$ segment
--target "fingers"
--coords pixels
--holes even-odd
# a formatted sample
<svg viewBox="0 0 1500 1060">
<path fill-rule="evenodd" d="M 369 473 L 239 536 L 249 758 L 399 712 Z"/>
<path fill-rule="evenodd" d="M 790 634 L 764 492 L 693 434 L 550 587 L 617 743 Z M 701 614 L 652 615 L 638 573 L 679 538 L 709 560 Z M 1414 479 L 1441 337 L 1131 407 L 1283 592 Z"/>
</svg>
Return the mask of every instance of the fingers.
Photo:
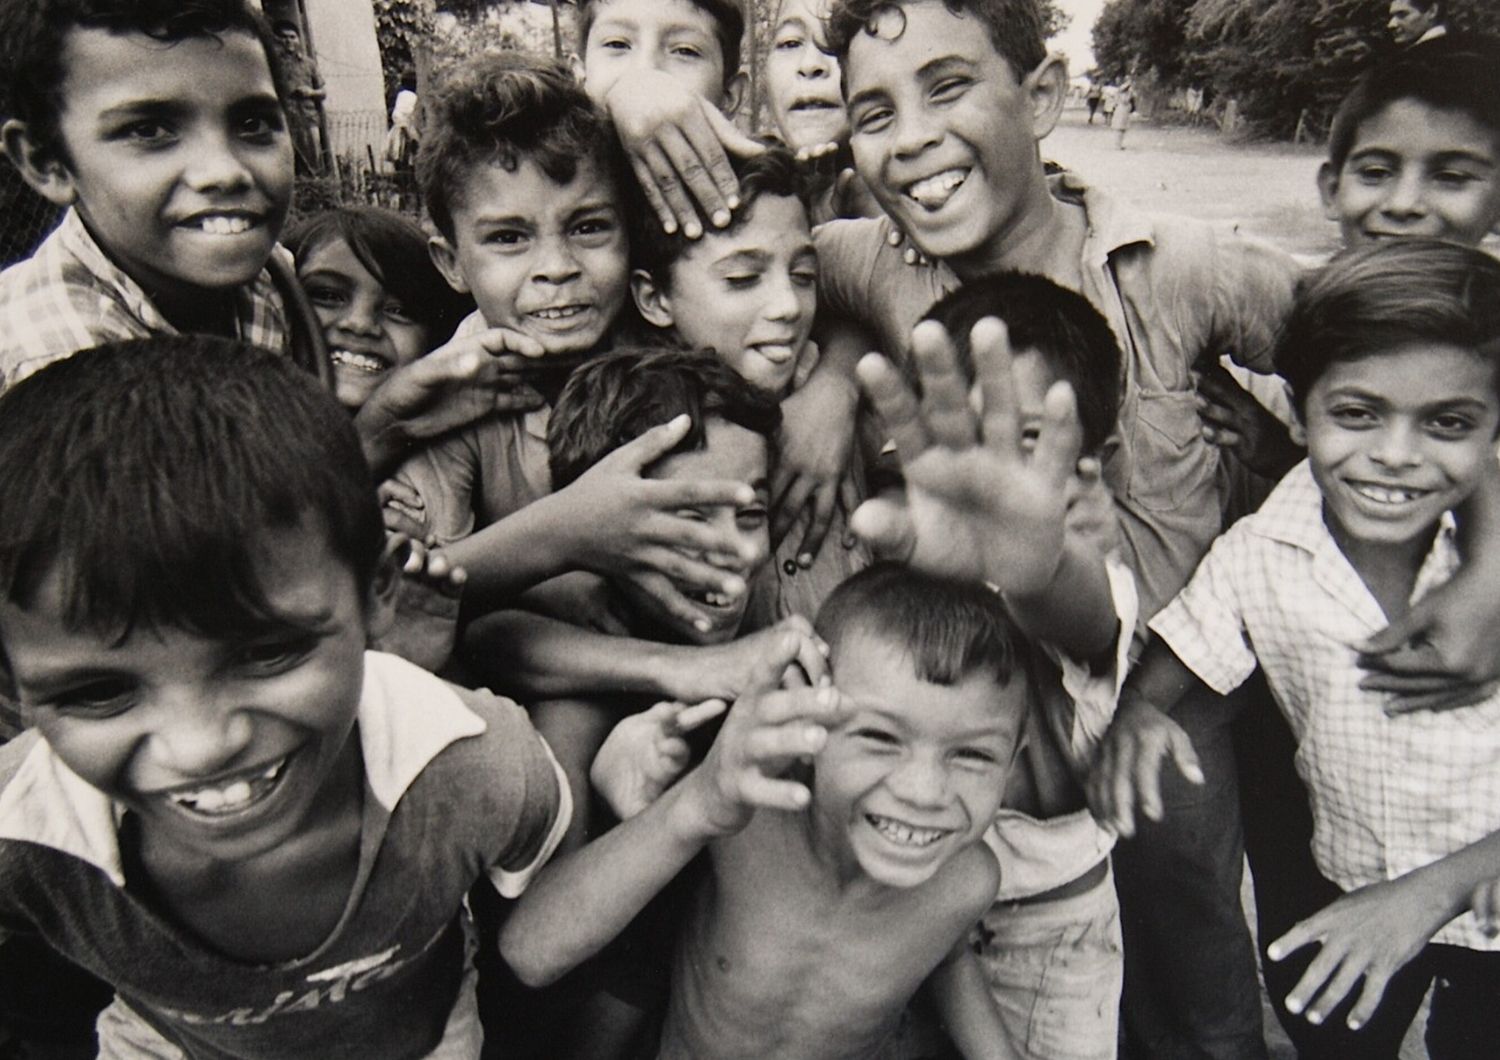
<svg viewBox="0 0 1500 1060">
<path fill-rule="evenodd" d="M 908 464 L 929 446 L 930 440 L 917 399 L 893 364 L 880 354 L 870 353 L 861 358 L 856 367 L 857 376 L 862 388 L 876 408 L 887 436 L 894 442 L 902 464 Z"/>
<path fill-rule="evenodd" d="M 838 490 L 836 485 L 825 485 L 818 488 L 812 493 L 811 514 L 808 526 L 798 551 L 797 559 L 798 565 L 804 569 L 810 568 L 821 549 L 832 519 L 836 505 Z"/>
<path fill-rule="evenodd" d="M 975 422 L 968 396 L 969 386 L 958 366 L 957 354 L 952 339 L 941 325 L 933 321 L 923 321 L 913 329 L 911 346 L 923 389 L 921 409 L 927 430 L 934 442 L 949 448 L 960 449 L 972 446 L 977 439 Z"/>
<path fill-rule="evenodd" d="M 747 591 L 745 579 L 739 575 L 686 555 L 674 547 L 651 547 L 640 551 L 636 561 L 662 577 L 676 594 L 681 595 L 679 587 L 691 590 L 722 593 L 737 598 Z M 647 591 L 665 606 L 668 602 L 648 586 Z M 702 617 L 696 609 L 691 612 L 695 618 Z M 636 578 L 637 584 L 645 579 Z"/>
<path fill-rule="evenodd" d="M 680 733 L 691 732 L 717 717 L 722 716 L 729 707 L 724 699 L 711 699 L 699 704 L 681 709 L 675 716 L 675 728 Z"/>
<path fill-rule="evenodd" d="M 668 617 L 674 621 L 706 633 L 711 630 L 712 624 L 693 602 L 688 598 L 665 575 L 647 571 L 633 576 L 634 583 L 650 596 Z"/>
<path fill-rule="evenodd" d="M 875 555 L 883 559 L 892 559 L 904 562 L 910 559 L 915 550 L 916 540 L 916 529 L 906 504 L 890 498 L 881 497 L 868 500 L 861 504 L 849 518 L 849 530 L 866 544 Z"/>
<path fill-rule="evenodd" d="M 377 486 L 377 494 L 382 504 L 397 504 L 416 511 L 425 510 L 425 504 L 419 492 L 409 484 L 398 479 L 385 479 Z"/>
<path fill-rule="evenodd" d="M 826 141 L 817 144 L 805 145 L 796 149 L 794 157 L 798 163 L 808 163 L 838 152 L 839 144 L 835 141 Z"/>
<path fill-rule="evenodd" d="M 862 502 L 860 490 L 852 476 L 845 476 L 840 482 L 838 492 L 838 511 L 843 514 L 845 522 L 845 530 L 841 544 L 846 549 L 854 547 L 858 540 L 848 526 L 850 518 Z"/>
<path fill-rule="evenodd" d="M 514 329 L 499 327 L 491 327 L 472 336 L 477 345 L 488 353 L 494 355 L 509 353 L 518 355 L 529 360 L 534 360 L 544 356 L 545 349 L 539 340 Z"/>
<path fill-rule="evenodd" d="M 795 525 L 802 513 L 815 487 L 814 481 L 807 475 L 799 474 L 788 481 L 786 494 L 773 500 L 771 535 L 771 544 L 773 549 L 779 548 L 780 544 Z"/>
<path fill-rule="evenodd" d="M 684 412 L 663 424 L 656 426 L 608 454 L 598 463 L 638 473 L 643 469 L 670 452 L 687 434 L 693 420 Z"/>
<path fill-rule="evenodd" d="M 671 480 L 648 480 L 643 485 L 646 497 L 653 508 L 664 510 L 697 507 L 745 506 L 754 502 L 756 493 L 748 484 L 731 480 L 709 480 L 675 479 Z"/>
<path fill-rule="evenodd" d="M 783 674 L 783 687 L 788 685 L 788 675 L 795 675 L 806 680 L 801 681 L 801 686 L 815 686 L 828 682 L 827 656 L 829 648 L 815 633 L 810 623 L 804 616 L 794 615 L 779 623 L 778 627 L 796 635 L 799 641 L 795 665 L 788 667 Z"/>
<path fill-rule="evenodd" d="M 1450 710 L 1479 704 L 1495 696 L 1500 687 L 1500 682 L 1485 682 L 1450 685 L 1441 690 L 1417 694 L 1409 693 L 1396 695 L 1384 705 L 1385 715 L 1392 716 L 1421 712 Z"/>
<path fill-rule="evenodd" d="M 1418 628 L 1418 611 L 1415 607 L 1406 616 L 1393 622 L 1382 630 L 1355 647 L 1360 652 L 1359 665 L 1367 669 L 1384 668 L 1375 660 L 1408 645 L 1413 640 Z"/>
<path fill-rule="evenodd" d="M 1474 891 L 1471 897 L 1471 907 L 1482 931 L 1489 938 L 1500 936 L 1500 877 L 1480 884 Z"/>
<path fill-rule="evenodd" d="M 1014 384 L 1012 353 L 1007 329 L 1003 322 L 993 317 L 987 317 L 977 322 L 971 330 L 970 345 L 976 378 L 982 397 L 982 433 L 986 446 L 1008 452 L 1018 451 L 1020 443 L 1020 421 Z"/>
<path fill-rule="evenodd" d="M 1072 479 L 1082 442 L 1082 427 L 1077 413 L 1076 396 L 1070 384 L 1064 381 L 1057 381 L 1048 390 L 1043 401 L 1043 421 L 1031 457 L 1033 466 L 1061 489 Z"/>
<path fill-rule="evenodd" d="M 705 102 L 703 106 L 703 113 L 714 136 L 723 149 L 741 158 L 749 158 L 765 153 L 765 145 L 741 132 L 736 125 L 717 108 Z M 737 207 L 738 191 L 738 182 L 731 167 L 727 167 L 728 177 L 722 179 L 721 187 L 732 206 Z M 836 151 L 837 143 L 830 145 Z"/>
<path fill-rule="evenodd" d="M 638 187 L 666 233 L 673 234 L 678 230 L 678 222 L 672 206 L 668 202 L 657 184 L 654 170 L 643 155 L 630 154 L 630 162 Z"/>
<path fill-rule="evenodd" d="M 800 811 L 808 805 L 811 797 L 810 792 L 805 785 L 791 780 L 769 778 L 759 774 L 751 773 L 743 777 L 740 782 L 740 798 L 744 805 L 760 808 L 790 812 Z"/>
<path fill-rule="evenodd" d="M 803 637 L 796 630 L 788 630 L 770 640 L 761 655 L 751 667 L 746 685 L 741 694 L 741 700 L 757 693 L 766 693 L 778 688 L 784 671 L 797 660 Z M 769 709 L 763 705 L 771 700 L 762 699 L 759 709 L 763 719 Z M 785 720 L 772 717 L 768 720 Z"/>
</svg>

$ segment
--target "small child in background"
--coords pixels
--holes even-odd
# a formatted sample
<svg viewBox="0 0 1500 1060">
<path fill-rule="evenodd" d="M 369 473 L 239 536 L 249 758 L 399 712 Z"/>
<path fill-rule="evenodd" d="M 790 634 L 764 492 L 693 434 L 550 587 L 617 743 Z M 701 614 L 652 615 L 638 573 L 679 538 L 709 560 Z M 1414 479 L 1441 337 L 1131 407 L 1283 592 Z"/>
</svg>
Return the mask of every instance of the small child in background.
<svg viewBox="0 0 1500 1060">
<path fill-rule="evenodd" d="M 816 309 L 817 258 L 811 235 L 803 181 L 793 158 L 782 148 L 769 148 L 763 153 L 734 163 L 742 200 L 729 226 L 710 230 L 697 241 L 662 232 L 644 208 L 632 215 L 632 295 L 643 320 L 673 333 L 687 348 L 711 350 L 742 377 L 781 400 L 797 390 L 809 377 L 817 361 L 817 347 L 809 341 Z M 831 588 L 868 563 L 868 553 L 846 533 L 846 518 L 863 498 L 863 468 L 854 460 L 829 527 L 828 544 L 814 557 L 802 549 L 807 517 L 791 524 L 776 549 L 773 564 L 752 588 L 751 629 L 762 628 L 793 614 L 814 617 Z"/>
<path fill-rule="evenodd" d="M 0 7 L 0 109 L 6 153 L 31 188 L 67 211 L 58 227 L 29 258 L 0 273 L 0 386 L 10 386 L 48 363 L 102 342 L 181 332 L 217 333 L 280 352 L 290 343 L 287 309 L 269 267 L 292 198 L 293 150 L 284 107 L 284 88 L 273 71 L 276 45 L 264 18 L 244 0 L 137 0 L 6 0 Z"/>
<path fill-rule="evenodd" d="M 1495 91 L 1494 70 L 1500 52 L 1483 53 L 1435 48 L 1376 63 L 1362 75 L 1336 111 L 1329 137 L 1329 158 L 1319 169 L 1317 183 L 1327 217 L 1339 224 L 1345 247 L 1389 237 L 1426 236 L 1477 245 L 1500 226 L 1500 95 Z"/>
<path fill-rule="evenodd" d="M 1000 886 L 976 933 L 975 947 L 990 990 L 1018 1054 L 1036 1060 L 1063 1057 L 1113 1060 L 1116 1054 L 1123 965 L 1120 921 L 1109 858 L 1115 839 L 1089 813 L 1084 787 L 1097 748 L 1112 719 L 1138 615 L 1134 580 L 1113 547 L 1112 501 L 1097 471 L 1112 444 L 1119 404 L 1120 351 L 1108 324 L 1083 296 L 1033 274 L 1004 273 L 968 282 L 933 306 L 926 316 L 953 337 L 964 382 L 976 387 L 970 332 L 983 317 L 1003 321 L 1010 340 L 1023 447 L 1036 437 L 1048 390 L 1060 380 L 1071 386 L 1077 400 L 1083 462 L 1067 484 L 1070 531 L 1095 540 L 1104 554 L 1120 632 L 1113 657 L 1085 666 L 1042 644 L 1046 657 L 1034 662 L 1035 708 L 1023 729 L 1000 810 L 984 835 L 1001 868 Z"/>
<path fill-rule="evenodd" d="M 1381 242 L 1346 253 L 1303 283 L 1277 352 L 1277 368 L 1290 385 L 1309 459 L 1286 476 L 1258 512 L 1241 520 L 1215 542 L 1183 591 L 1150 622 L 1156 635 L 1129 681 L 1089 790 L 1099 816 L 1130 835 L 1139 812 L 1152 821 L 1164 815 L 1159 785 L 1165 757 L 1192 782 L 1202 780 L 1191 746 L 1168 714 L 1199 680 L 1227 693 L 1260 665 L 1297 739 L 1296 765 L 1312 796 L 1312 853 L 1323 878 L 1298 894 L 1302 909 L 1269 947 L 1266 988 L 1296 1019 L 1282 1020 L 1301 1055 L 1392 1057 L 1435 978 L 1426 1041 L 1434 1058 L 1488 1056 L 1500 1027 L 1493 991 L 1500 974 L 1500 945 L 1468 911 L 1477 888 L 1500 870 L 1500 700 L 1493 694 L 1472 705 L 1442 710 L 1404 710 L 1362 681 L 1360 644 L 1454 575 L 1460 562 L 1452 511 L 1471 497 L 1498 488 L 1494 441 L 1500 430 L 1500 263 L 1478 250 L 1428 239 Z"/>
<path fill-rule="evenodd" d="M 453 688 L 404 661 L 365 649 L 390 621 L 399 575 L 357 437 L 340 405 L 283 359 L 210 336 L 161 336 L 84 351 L 25 380 L 0 399 L 0 483 L 9 501 L 0 511 L 0 633 L 7 673 L 34 728 L 0 750 L 0 935 L 27 930 L 116 989 L 98 1025 L 102 1056 L 480 1056 L 466 893 L 482 875 L 514 897 L 555 847 L 569 821 L 569 793 L 552 755 L 514 702 Z"/>
</svg>

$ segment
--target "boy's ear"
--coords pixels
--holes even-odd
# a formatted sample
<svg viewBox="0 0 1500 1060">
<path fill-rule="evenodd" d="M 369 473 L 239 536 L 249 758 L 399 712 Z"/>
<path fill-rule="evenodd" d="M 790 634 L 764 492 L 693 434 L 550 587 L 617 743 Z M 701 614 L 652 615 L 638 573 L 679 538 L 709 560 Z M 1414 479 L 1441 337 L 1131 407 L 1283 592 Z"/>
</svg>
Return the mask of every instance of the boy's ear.
<svg viewBox="0 0 1500 1060">
<path fill-rule="evenodd" d="M 0 138 L 5 152 L 28 185 L 55 205 L 70 206 L 77 200 L 77 193 L 72 174 L 54 149 L 46 148 L 36 140 L 26 122 L 10 118 L 0 126 Z"/>
<path fill-rule="evenodd" d="M 641 316 L 649 323 L 660 328 L 672 328 L 675 324 L 675 318 L 672 312 L 669 294 L 645 269 L 637 269 L 632 271 L 630 279 L 632 297 Z"/>
<path fill-rule="evenodd" d="M 404 535 L 388 534 L 371 583 L 365 608 L 365 623 L 367 640 L 372 643 L 388 633 L 394 622 L 398 598 L 402 580 L 402 569 L 407 553 L 409 542 Z"/>
<path fill-rule="evenodd" d="M 745 98 L 748 82 L 747 73 L 742 69 L 734 74 L 726 83 L 721 110 L 728 117 L 732 119 L 736 116 Z"/>
<path fill-rule="evenodd" d="M 1329 160 L 1321 164 L 1317 173 L 1316 180 L 1325 218 L 1332 221 L 1338 221 L 1342 218 L 1335 202 L 1339 183 L 1339 172 Z"/>
<path fill-rule="evenodd" d="M 469 287 L 457 260 L 456 250 L 446 237 L 438 234 L 429 238 L 428 243 L 429 255 L 434 265 L 451 287 L 459 293 L 470 293 Z"/>
<path fill-rule="evenodd" d="M 567 58 L 568 66 L 572 75 L 581 86 L 585 79 L 585 70 L 584 61 L 581 55 L 577 52 L 570 52 Z"/>
<path fill-rule="evenodd" d="M 1049 53 L 1043 61 L 1023 79 L 1022 87 L 1031 100 L 1032 112 L 1033 138 L 1039 141 L 1050 133 L 1060 118 L 1067 97 L 1068 85 L 1066 61 L 1062 56 Z"/>
<path fill-rule="evenodd" d="M 1292 422 L 1288 426 L 1289 436 L 1294 443 L 1303 449 L 1307 448 L 1308 439 L 1302 413 L 1294 405 Z"/>
</svg>

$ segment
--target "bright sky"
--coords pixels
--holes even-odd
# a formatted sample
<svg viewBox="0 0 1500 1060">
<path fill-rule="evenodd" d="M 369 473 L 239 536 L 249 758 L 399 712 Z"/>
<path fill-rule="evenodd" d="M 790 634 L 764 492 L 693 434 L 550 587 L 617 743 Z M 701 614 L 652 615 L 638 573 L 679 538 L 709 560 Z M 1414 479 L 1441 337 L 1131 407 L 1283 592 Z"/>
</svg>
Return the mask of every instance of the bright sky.
<svg viewBox="0 0 1500 1060">
<path fill-rule="evenodd" d="M 1092 26 L 1105 5 L 1105 0 L 1058 0 L 1060 7 L 1072 16 L 1069 28 L 1049 42 L 1049 48 L 1063 52 L 1069 57 L 1069 75 L 1080 75 L 1093 64 L 1091 45 Z"/>
</svg>

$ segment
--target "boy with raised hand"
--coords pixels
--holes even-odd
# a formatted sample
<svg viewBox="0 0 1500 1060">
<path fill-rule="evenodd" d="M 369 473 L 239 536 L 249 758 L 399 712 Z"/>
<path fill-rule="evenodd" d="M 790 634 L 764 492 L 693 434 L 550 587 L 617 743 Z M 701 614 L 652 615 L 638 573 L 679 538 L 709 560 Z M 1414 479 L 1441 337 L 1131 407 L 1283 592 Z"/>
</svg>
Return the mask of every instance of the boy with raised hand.
<svg viewBox="0 0 1500 1060">
<path fill-rule="evenodd" d="M 1467 913 L 1500 864 L 1500 799 L 1493 765 L 1500 748 L 1500 703 L 1495 697 L 1448 711 L 1407 712 L 1362 682 L 1358 644 L 1451 576 L 1458 565 L 1453 508 L 1498 484 L 1494 448 L 1500 422 L 1500 265 L 1483 252 L 1449 243 L 1413 240 L 1376 244 L 1345 254 L 1307 281 L 1287 322 L 1276 362 L 1291 389 L 1309 459 L 1289 474 L 1260 508 L 1218 539 L 1182 593 L 1151 621 L 1157 636 L 1127 686 L 1127 697 L 1105 744 L 1089 794 L 1098 814 L 1129 834 L 1140 812 L 1153 819 L 1173 811 L 1161 803 L 1159 783 L 1164 757 L 1190 778 L 1198 768 L 1190 745 L 1167 713 L 1197 680 L 1226 692 L 1260 665 L 1297 738 L 1297 766 L 1313 799 L 1312 851 L 1324 880 L 1302 894 L 1301 920 L 1270 944 L 1266 986 L 1298 1019 L 1287 1026 L 1302 1055 L 1393 1056 L 1435 976 L 1427 1042 L 1434 1057 L 1485 1056 L 1498 1029 L 1493 989 L 1500 966 L 1494 935 Z"/>
<path fill-rule="evenodd" d="M 209 336 L 161 336 L 84 351 L 25 380 L 0 399 L 0 479 L 9 501 L 0 512 L 0 634 L 7 674 L 34 729 L 0 750 L 0 923 L 5 933 L 29 932 L 115 987 L 116 999 L 99 1021 L 103 1056 L 479 1056 L 465 893 L 482 875 L 515 896 L 556 845 L 569 820 L 569 793 L 553 757 L 514 702 L 454 688 L 401 660 L 365 649 L 389 622 L 399 576 L 357 438 L 342 407 L 283 359 Z"/>
</svg>

